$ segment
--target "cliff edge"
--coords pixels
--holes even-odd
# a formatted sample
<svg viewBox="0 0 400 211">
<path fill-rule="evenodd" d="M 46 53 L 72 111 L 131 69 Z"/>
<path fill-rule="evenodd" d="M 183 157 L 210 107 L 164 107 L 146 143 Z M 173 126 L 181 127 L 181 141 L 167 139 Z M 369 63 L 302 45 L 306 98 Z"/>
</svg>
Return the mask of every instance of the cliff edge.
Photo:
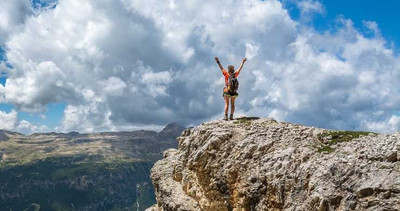
<svg viewBox="0 0 400 211">
<path fill-rule="evenodd" d="M 232 121 L 219 120 L 205 123 L 197 127 L 185 130 L 178 139 L 179 149 L 170 149 L 164 152 L 164 158 L 156 163 L 152 170 L 151 175 L 156 192 L 157 204 L 148 209 L 148 211 L 169 210 L 207 210 L 211 211 L 226 210 L 248 211 L 253 210 L 317 210 L 321 211 L 340 210 L 400 210 L 400 158 L 398 152 L 400 148 L 400 133 L 387 135 L 364 132 L 334 131 L 275 121 L 270 118 L 243 118 Z"/>
</svg>

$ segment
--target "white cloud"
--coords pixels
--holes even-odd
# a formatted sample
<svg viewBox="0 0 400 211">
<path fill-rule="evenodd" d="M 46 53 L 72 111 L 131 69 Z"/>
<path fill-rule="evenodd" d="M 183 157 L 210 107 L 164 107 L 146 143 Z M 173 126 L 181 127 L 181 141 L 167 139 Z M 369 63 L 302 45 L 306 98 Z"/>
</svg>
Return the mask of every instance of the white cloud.
<svg viewBox="0 0 400 211">
<path fill-rule="evenodd" d="M 298 1 L 297 4 L 302 13 L 318 13 L 322 14 L 325 12 L 325 8 L 324 8 L 323 4 L 318 1 L 310 0 L 301 0 L 303 1 Z"/>
<path fill-rule="evenodd" d="M 0 46 L 2 46 L 7 38 L 8 38 L 10 34 L 14 33 L 20 30 L 26 19 L 31 12 L 30 5 L 30 1 L 22 0 L 2 0 L 0 3 Z"/>
<path fill-rule="evenodd" d="M 72 84 L 68 82 L 63 83 L 66 79 L 65 75 L 51 60 L 37 64 L 31 62 L 25 66 L 24 73 L 15 78 L 12 77 L 7 80 L 5 86 L 6 102 L 11 102 L 22 110 L 31 111 L 41 111 L 49 102 L 61 102 L 65 99 L 73 99 L 75 94 L 75 90 Z"/>
<path fill-rule="evenodd" d="M 368 130 L 386 133 L 391 132 L 395 132 L 400 130 L 400 116 L 392 115 L 390 117 L 383 121 L 377 121 L 363 122 L 365 128 Z"/>
<path fill-rule="evenodd" d="M 62 124 L 62 128 L 58 129 L 61 131 L 69 131 L 74 130 L 86 132 L 93 132 L 99 130 L 109 130 L 114 131 L 115 127 L 111 123 L 110 118 L 111 112 L 107 108 L 105 104 L 101 102 L 92 102 L 87 105 L 78 105 L 80 106 L 69 105 L 65 108 L 64 115 L 65 115 Z"/>
<path fill-rule="evenodd" d="M 12 109 L 9 113 L 1 111 L 0 112 L 0 129 L 3 130 L 15 131 L 26 134 L 29 134 L 37 132 L 47 132 L 50 130 L 46 126 L 42 125 L 33 124 L 28 121 L 24 120 L 19 120 L 17 111 L 13 110 Z"/>
<path fill-rule="evenodd" d="M 164 96 L 168 95 L 167 92 L 167 85 L 171 83 L 172 81 L 172 77 L 170 73 L 166 71 L 156 73 L 152 72 L 147 72 L 143 74 L 141 78 L 141 82 L 146 85 L 149 94 L 154 97 L 160 96 Z"/>
<path fill-rule="evenodd" d="M 380 31 L 378 25 L 375 21 L 365 21 L 364 19 L 363 23 L 365 27 L 373 32 L 377 35 L 381 34 L 380 33 Z"/>
<path fill-rule="evenodd" d="M 15 130 L 21 133 L 27 134 L 38 133 L 49 132 L 50 130 L 47 126 L 43 125 L 33 124 L 28 121 L 24 120 L 21 120 L 15 128 L 14 130 Z"/>
<path fill-rule="evenodd" d="M 249 59 L 252 59 L 256 57 L 258 53 L 259 47 L 260 46 L 255 43 L 246 42 L 245 47 L 246 45 L 246 52 L 245 56 Z"/>
<path fill-rule="evenodd" d="M 121 78 L 112 76 L 114 77 L 111 77 L 106 80 L 100 81 L 100 85 L 104 87 L 102 88 L 105 94 L 113 96 L 119 96 L 123 95 L 125 90 L 127 87 L 127 85 Z"/>
<path fill-rule="evenodd" d="M 317 0 L 297 0 L 299 1 L 295 1 L 300 11 L 300 21 L 303 22 L 307 22 L 311 21 L 314 16 L 314 15 L 318 14 L 322 14 L 322 15 L 326 13 L 325 8 L 323 4 Z"/>
<path fill-rule="evenodd" d="M 293 21 L 278 0 L 259 1 L 255 0 L 235 1 L 158 1 L 122 0 L 118 1 L 70 0 L 60 0 L 56 8 L 41 10 L 37 16 L 29 16 L 22 27 L 7 39 L 7 58 L 14 68 L 8 70 L 8 78 L 5 87 L 0 87 L 3 99 L 25 111 L 41 111 L 51 102 L 67 102 L 62 123 L 56 130 L 61 131 L 77 130 L 82 131 L 117 130 L 149 126 L 155 128 L 170 122 L 178 122 L 185 125 L 196 124 L 222 114 L 223 103 L 222 96 L 223 79 L 213 59 L 217 55 L 225 67 L 232 63 L 237 68 L 245 55 L 249 58 L 240 76 L 240 95 L 237 102 L 238 112 L 249 115 L 272 116 L 282 120 L 329 128 L 389 130 L 396 128 L 397 123 L 386 124 L 380 129 L 366 123 L 389 121 L 400 104 L 399 74 L 400 60 L 386 44 L 385 40 L 377 33 L 367 38 L 355 29 L 351 20 L 339 18 L 337 28 L 331 32 L 318 33 L 302 21 Z M 318 1 L 305 0 L 297 4 L 305 16 L 324 12 L 324 6 Z M 372 22 L 363 22 L 371 30 L 379 32 L 378 26 Z"/>
<path fill-rule="evenodd" d="M 0 112 L 0 129 L 7 130 L 14 130 L 14 129 L 18 123 L 17 122 L 17 112 L 14 110 L 12 110 L 12 111 L 8 113 L 1 111 Z"/>
<path fill-rule="evenodd" d="M 5 89 L 3 85 L 1 83 L 0 86 L 0 103 L 6 102 L 5 101 Z"/>
</svg>

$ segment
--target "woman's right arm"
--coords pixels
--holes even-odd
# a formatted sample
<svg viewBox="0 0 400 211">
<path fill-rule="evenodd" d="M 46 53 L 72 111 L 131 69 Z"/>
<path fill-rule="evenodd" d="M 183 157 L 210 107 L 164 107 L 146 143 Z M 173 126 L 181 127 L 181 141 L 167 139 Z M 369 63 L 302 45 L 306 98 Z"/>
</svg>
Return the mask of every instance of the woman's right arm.
<svg viewBox="0 0 400 211">
<path fill-rule="evenodd" d="M 223 73 L 223 71 L 224 69 L 219 60 L 218 57 L 215 57 L 215 61 L 216 61 L 222 73 Z"/>
</svg>

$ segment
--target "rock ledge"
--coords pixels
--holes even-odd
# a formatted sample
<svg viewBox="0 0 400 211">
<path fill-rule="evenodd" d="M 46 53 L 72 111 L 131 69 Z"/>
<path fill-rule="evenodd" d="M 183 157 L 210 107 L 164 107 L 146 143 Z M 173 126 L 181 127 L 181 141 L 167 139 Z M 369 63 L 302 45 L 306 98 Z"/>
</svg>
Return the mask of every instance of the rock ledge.
<svg viewBox="0 0 400 211">
<path fill-rule="evenodd" d="M 321 211 L 336 210 L 400 210 L 400 164 L 399 159 L 400 133 L 388 135 L 370 133 L 344 141 L 332 141 L 335 137 L 327 135 L 331 131 L 276 121 L 270 118 L 252 119 L 243 118 L 232 121 L 212 121 L 184 131 L 178 139 L 179 150 L 171 149 L 164 152 L 164 159 L 157 162 L 152 170 L 151 176 L 156 190 L 157 204 L 146 210 L 150 211 L 167 210 L 204 210 L 208 211 L 227 210 L 317 210 Z"/>
</svg>

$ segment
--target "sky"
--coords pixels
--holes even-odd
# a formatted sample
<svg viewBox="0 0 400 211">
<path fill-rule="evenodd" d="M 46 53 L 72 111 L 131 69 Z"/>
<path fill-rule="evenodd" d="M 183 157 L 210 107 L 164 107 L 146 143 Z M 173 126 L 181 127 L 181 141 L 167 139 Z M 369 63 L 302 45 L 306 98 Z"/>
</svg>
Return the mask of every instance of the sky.
<svg viewBox="0 0 400 211">
<path fill-rule="evenodd" d="M 222 118 L 224 102 L 222 96 L 224 80 L 214 60 L 217 55 L 225 68 L 231 64 L 238 68 L 243 57 L 248 58 L 239 77 L 240 85 L 235 116 L 249 116 L 272 117 L 278 120 L 331 129 L 371 131 L 389 133 L 400 130 L 400 28 L 395 25 L 400 18 L 395 12 L 400 9 L 400 2 L 393 0 L 374 1 L 314 0 L 236 0 L 216 1 L 192 0 L 188 1 L 160 0 L 1 0 L 0 6 L 0 128 L 27 134 L 39 132 L 71 132 L 124 131 L 142 129 L 159 130 L 169 123 L 175 122 L 184 126 L 198 125 L 202 122 Z"/>
</svg>

